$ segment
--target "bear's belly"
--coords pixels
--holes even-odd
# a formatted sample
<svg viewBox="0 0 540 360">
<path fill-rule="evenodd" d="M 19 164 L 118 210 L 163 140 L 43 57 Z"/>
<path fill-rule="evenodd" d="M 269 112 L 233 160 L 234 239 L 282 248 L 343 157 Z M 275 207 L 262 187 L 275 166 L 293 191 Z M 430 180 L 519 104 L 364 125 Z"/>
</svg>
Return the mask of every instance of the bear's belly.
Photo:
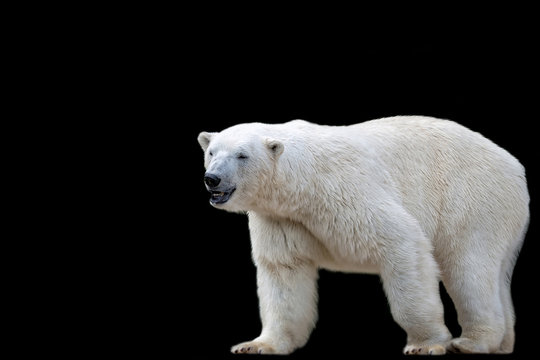
<svg viewBox="0 0 540 360">
<path fill-rule="evenodd" d="M 319 267 L 326 270 L 344 272 L 358 273 L 375 274 L 379 274 L 380 270 L 378 265 L 374 263 L 368 261 L 358 262 L 354 262 L 349 260 L 339 259 L 326 259 L 319 262 Z"/>
</svg>

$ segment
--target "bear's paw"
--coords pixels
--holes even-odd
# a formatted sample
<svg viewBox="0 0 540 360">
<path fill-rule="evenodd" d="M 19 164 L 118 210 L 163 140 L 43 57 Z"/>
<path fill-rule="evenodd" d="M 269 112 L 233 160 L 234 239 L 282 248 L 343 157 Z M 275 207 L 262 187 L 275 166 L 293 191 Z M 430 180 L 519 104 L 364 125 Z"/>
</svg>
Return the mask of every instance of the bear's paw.
<svg viewBox="0 0 540 360">
<path fill-rule="evenodd" d="M 244 342 L 236 345 L 231 348 L 231 352 L 235 354 L 272 354 L 276 353 L 273 347 L 266 343 L 259 341 L 250 341 L 248 342 Z"/>
<path fill-rule="evenodd" d="M 409 344 L 404 348 L 403 353 L 406 355 L 444 355 L 446 352 L 446 348 L 440 344 L 422 345 Z"/>
</svg>

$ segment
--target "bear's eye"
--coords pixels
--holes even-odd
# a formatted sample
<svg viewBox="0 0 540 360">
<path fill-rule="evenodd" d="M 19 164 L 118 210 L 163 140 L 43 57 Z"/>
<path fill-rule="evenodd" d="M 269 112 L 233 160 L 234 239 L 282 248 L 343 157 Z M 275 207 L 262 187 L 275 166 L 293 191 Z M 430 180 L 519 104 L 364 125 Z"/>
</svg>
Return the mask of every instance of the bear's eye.
<svg viewBox="0 0 540 360">
<path fill-rule="evenodd" d="M 239 159 L 247 159 L 248 157 L 248 156 L 242 153 L 240 154 L 238 154 L 237 157 Z"/>
<path fill-rule="evenodd" d="M 209 153 L 209 156 L 213 156 L 213 152 L 211 150 Z"/>
</svg>

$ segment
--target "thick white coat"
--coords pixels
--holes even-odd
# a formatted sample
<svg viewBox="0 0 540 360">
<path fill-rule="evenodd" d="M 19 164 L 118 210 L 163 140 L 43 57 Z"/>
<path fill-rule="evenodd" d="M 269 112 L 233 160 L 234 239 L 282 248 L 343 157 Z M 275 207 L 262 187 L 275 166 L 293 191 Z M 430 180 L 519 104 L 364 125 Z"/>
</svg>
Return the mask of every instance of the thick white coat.
<svg viewBox="0 0 540 360">
<path fill-rule="evenodd" d="M 204 150 L 206 171 L 222 179 L 217 191 L 234 190 L 227 202 L 213 205 L 229 211 L 248 212 L 253 256 L 256 265 L 262 332 L 258 338 L 233 347 L 232 352 L 289 353 L 306 343 L 317 318 L 317 298 L 316 281 L 319 268 L 350 272 L 363 272 L 380 274 L 394 319 L 408 334 L 405 353 L 443 353 L 447 350 L 483 353 L 511 353 L 514 345 L 514 314 L 510 292 L 510 281 L 515 261 L 527 228 L 529 216 L 529 198 L 523 166 L 509 153 L 481 135 L 451 121 L 419 116 L 401 116 L 375 120 L 349 126 L 322 126 L 300 120 L 274 125 L 256 123 L 236 125 L 219 133 L 201 133 L 198 138 Z M 453 340 L 444 323 L 438 284 L 442 280 L 456 307 L 463 334 Z"/>
</svg>

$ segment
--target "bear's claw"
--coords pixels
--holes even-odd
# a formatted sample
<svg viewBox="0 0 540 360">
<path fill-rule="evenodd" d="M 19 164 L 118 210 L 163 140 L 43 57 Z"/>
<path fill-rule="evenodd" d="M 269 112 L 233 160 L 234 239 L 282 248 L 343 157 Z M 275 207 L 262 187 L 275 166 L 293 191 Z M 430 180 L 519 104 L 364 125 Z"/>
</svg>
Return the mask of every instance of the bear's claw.
<svg viewBox="0 0 540 360">
<path fill-rule="evenodd" d="M 271 354 L 276 352 L 273 347 L 263 342 L 255 341 L 251 341 L 242 343 L 236 345 L 231 348 L 231 352 L 235 354 Z"/>
<path fill-rule="evenodd" d="M 407 345 L 404 349 L 403 353 L 406 355 L 442 355 L 446 353 L 446 348 L 439 344 L 433 344 L 431 345 Z"/>
</svg>

